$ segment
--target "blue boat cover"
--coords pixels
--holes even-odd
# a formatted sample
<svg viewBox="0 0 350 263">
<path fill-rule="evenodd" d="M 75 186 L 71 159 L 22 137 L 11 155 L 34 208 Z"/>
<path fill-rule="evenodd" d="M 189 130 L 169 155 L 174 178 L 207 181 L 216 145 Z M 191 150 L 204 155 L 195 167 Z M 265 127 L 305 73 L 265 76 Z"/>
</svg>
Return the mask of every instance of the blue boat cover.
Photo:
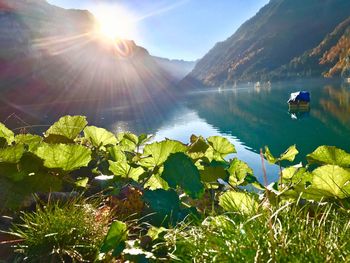
<svg viewBox="0 0 350 263">
<path fill-rule="evenodd" d="M 301 91 L 297 92 L 291 93 L 290 98 L 288 101 L 288 103 L 293 102 L 303 101 L 306 102 L 310 102 L 310 93 L 306 91 Z"/>
</svg>

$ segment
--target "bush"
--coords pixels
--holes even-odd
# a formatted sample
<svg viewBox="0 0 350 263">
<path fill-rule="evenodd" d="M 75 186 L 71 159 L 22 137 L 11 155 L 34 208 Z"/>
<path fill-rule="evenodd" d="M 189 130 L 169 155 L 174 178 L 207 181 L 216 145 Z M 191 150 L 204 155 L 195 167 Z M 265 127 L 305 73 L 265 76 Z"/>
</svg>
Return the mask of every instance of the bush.
<svg viewBox="0 0 350 263">
<path fill-rule="evenodd" d="M 23 223 L 15 225 L 12 232 L 23 240 L 16 247 L 16 252 L 19 253 L 21 258 L 31 262 L 59 262 L 76 261 L 80 262 L 85 261 L 94 261 L 98 254 L 101 245 L 108 229 L 107 227 L 109 220 L 109 213 L 97 208 L 96 203 L 80 199 L 75 199 L 63 204 L 59 203 L 50 203 L 44 207 L 38 206 L 35 212 L 25 212 L 21 218 Z"/>
<path fill-rule="evenodd" d="M 290 205 L 273 211 L 265 211 L 252 217 L 240 214 L 232 214 L 209 217 L 199 226 L 189 225 L 181 225 L 166 232 L 163 242 L 154 247 L 158 250 L 166 249 L 170 258 L 183 262 L 268 262 L 272 260 L 272 262 L 348 262 L 350 252 L 350 243 L 348 237 L 350 233 L 350 220 L 348 215 L 330 206 L 313 208 Z"/>
</svg>

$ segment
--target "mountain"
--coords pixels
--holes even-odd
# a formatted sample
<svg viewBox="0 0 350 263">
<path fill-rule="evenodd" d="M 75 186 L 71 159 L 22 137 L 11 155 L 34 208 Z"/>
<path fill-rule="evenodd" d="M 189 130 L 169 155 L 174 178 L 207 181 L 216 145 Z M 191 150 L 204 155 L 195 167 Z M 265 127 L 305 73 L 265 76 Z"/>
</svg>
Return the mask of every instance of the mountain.
<svg viewBox="0 0 350 263">
<path fill-rule="evenodd" d="M 76 10 L 68 10 L 51 5 L 43 0 L 0 0 L 0 99 L 7 104 L 24 105 L 39 103 L 45 103 L 49 105 L 53 102 L 70 101 L 101 100 L 105 104 L 112 103 L 129 104 L 146 102 L 157 96 L 166 97 L 173 79 L 166 70 L 161 67 L 145 48 L 138 46 L 131 40 L 108 41 L 102 38 L 97 31 L 95 18 L 88 11 Z"/>
<path fill-rule="evenodd" d="M 153 56 L 153 57 L 160 67 L 161 67 L 169 73 L 175 81 L 179 81 L 181 80 L 192 71 L 195 66 L 196 62 L 197 61 L 189 61 L 173 59 L 161 58 L 162 57 Z"/>
<path fill-rule="evenodd" d="M 270 0 L 270 2 L 265 6 L 252 18 L 246 22 L 230 37 L 225 41 L 217 43 L 196 65 L 193 71 L 186 77 L 185 82 L 199 82 L 205 85 L 212 86 L 226 84 L 231 84 L 237 81 L 249 81 L 266 80 L 270 78 L 270 73 L 289 63 L 295 58 L 300 56 L 309 50 L 317 46 L 325 37 L 329 33 L 338 25 L 343 21 L 350 16 L 350 0 Z"/>
<path fill-rule="evenodd" d="M 272 76 L 294 77 L 307 76 L 318 76 L 322 75 L 326 77 L 341 76 L 346 77 L 350 77 L 350 17 L 349 17 L 335 28 L 331 33 L 327 35 L 321 43 L 314 48 L 306 52 L 301 56 L 295 58 L 288 64 L 272 72 Z"/>
</svg>

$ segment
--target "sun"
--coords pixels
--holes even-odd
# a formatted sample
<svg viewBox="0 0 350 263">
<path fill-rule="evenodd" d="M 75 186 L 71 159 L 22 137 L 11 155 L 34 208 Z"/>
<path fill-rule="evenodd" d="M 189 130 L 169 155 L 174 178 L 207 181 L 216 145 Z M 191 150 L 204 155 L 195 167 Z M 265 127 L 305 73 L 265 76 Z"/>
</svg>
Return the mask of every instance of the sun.
<svg viewBox="0 0 350 263">
<path fill-rule="evenodd" d="M 134 39 L 135 35 L 135 23 L 136 19 L 126 10 L 119 6 L 100 6 L 94 11 L 94 15 L 97 21 L 97 30 L 99 34 L 103 37 L 111 40 L 122 39 Z"/>
</svg>

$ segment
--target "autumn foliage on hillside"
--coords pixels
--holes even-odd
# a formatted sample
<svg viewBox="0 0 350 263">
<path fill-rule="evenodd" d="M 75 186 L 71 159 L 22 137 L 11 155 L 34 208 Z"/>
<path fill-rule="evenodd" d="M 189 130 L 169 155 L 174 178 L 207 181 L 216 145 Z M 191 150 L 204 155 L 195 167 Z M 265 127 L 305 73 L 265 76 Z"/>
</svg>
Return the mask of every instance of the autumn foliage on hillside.
<svg viewBox="0 0 350 263">
<path fill-rule="evenodd" d="M 320 65 L 321 64 L 331 63 L 335 65 L 327 72 L 325 72 L 324 76 L 329 77 L 330 77 L 341 74 L 343 76 L 348 76 L 350 71 L 350 27 L 348 27 L 348 28 L 343 36 L 339 39 L 338 43 L 325 53 L 320 61 Z"/>
</svg>

